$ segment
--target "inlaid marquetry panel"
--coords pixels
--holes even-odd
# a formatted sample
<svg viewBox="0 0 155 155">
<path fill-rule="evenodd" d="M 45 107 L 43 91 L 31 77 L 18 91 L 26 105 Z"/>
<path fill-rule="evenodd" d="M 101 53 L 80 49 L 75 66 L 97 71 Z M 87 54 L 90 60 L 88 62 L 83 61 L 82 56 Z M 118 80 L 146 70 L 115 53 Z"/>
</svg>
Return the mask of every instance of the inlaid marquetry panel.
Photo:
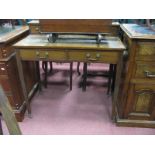
<svg viewBox="0 0 155 155">
<path fill-rule="evenodd" d="M 140 42 L 138 45 L 139 49 L 138 47 L 137 55 L 139 55 L 146 56 L 144 55 L 148 56 L 146 55 L 151 56 L 151 55 L 155 56 L 155 44 L 150 42 L 146 43 L 144 42 Z"/>
<path fill-rule="evenodd" d="M 143 112 L 146 113 L 144 112 L 148 113 L 149 111 L 149 107 L 152 101 L 153 97 L 153 93 L 151 91 L 149 92 L 148 90 L 148 92 L 144 90 L 145 91 L 141 91 L 139 92 L 138 90 L 136 95 L 135 106 L 134 111 L 137 112 Z"/>
<path fill-rule="evenodd" d="M 155 115 L 153 111 L 155 110 L 155 85 L 151 84 L 146 85 L 144 84 L 131 84 L 127 101 L 127 105 L 125 113 L 125 117 L 132 119 L 141 120 L 139 119 L 147 120 L 151 120 L 155 118 Z"/>
</svg>

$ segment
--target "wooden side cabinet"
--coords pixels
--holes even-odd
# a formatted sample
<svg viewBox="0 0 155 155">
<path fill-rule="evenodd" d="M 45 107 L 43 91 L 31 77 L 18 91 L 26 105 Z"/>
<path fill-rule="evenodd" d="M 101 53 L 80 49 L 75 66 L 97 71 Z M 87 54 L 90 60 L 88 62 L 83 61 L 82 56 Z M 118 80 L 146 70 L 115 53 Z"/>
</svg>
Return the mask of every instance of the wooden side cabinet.
<svg viewBox="0 0 155 155">
<path fill-rule="evenodd" d="M 12 45 L 29 34 L 29 30 L 28 26 L 15 26 L 15 28 L 14 29 L 7 27 L 5 30 L 5 27 L 1 27 L 0 30 L 0 37 L 1 35 L 0 42 L 0 85 L 2 86 L 5 93 L 10 103 L 18 121 L 22 121 L 24 118 L 24 114 L 26 109 L 24 97 L 21 85 L 21 83 L 17 66 L 16 55 L 15 50 L 14 50 Z M 37 80 L 36 73 L 35 75 L 36 69 L 35 62 L 23 62 L 24 70 L 24 75 L 27 89 L 29 93 L 29 97 L 30 99 L 34 91 L 37 86 Z"/>
<path fill-rule="evenodd" d="M 118 113 L 117 120 L 118 125 L 130 126 L 145 127 L 155 127 L 155 32 L 146 27 L 144 27 L 134 24 L 122 24 L 121 27 L 122 35 L 121 37 L 128 50 L 128 60 L 124 64 L 124 70 L 126 74 L 122 74 L 122 84 L 123 86 L 121 90 L 123 95 L 120 97 L 120 101 L 118 101 L 118 105 L 121 110 L 116 113 Z"/>
</svg>

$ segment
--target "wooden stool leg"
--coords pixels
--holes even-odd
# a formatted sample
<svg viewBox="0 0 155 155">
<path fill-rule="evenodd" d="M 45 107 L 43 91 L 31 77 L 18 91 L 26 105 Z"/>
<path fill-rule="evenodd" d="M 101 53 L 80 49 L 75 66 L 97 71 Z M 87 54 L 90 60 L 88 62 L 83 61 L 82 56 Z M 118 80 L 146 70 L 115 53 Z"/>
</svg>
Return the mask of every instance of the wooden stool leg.
<svg viewBox="0 0 155 155">
<path fill-rule="evenodd" d="M 108 83 L 108 88 L 107 93 L 109 96 L 109 92 L 111 91 L 111 87 L 112 83 L 111 85 L 112 81 L 111 83 L 113 76 L 113 64 L 110 64 L 109 66 L 109 70 Z"/>
<path fill-rule="evenodd" d="M 83 80 L 82 87 L 83 91 L 86 91 L 86 87 L 87 77 L 87 63 L 84 63 L 83 72 L 84 72 L 83 75 Z"/>
<path fill-rule="evenodd" d="M 78 62 L 77 65 L 77 72 L 79 76 L 81 74 L 79 70 L 80 64 L 80 62 Z"/>
<path fill-rule="evenodd" d="M 70 65 L 70 90 L 72 90 L 72 78 L 73 66 L 73 62 L 71 62 Z"/>
<path fill-rule="evenodd" d="M 45 63 L 47 62 L 43 61 L 42 62 L 42 68 L 45 73 Z"/>
<path fill-rule="evenodd" d="M 113 65 L 113 70 L 112 83 L 111 88 L 112 94 L 114 92 L 115 84 L 116 72 L 117 65 L 115 65 L 117 64 Z"/>
<path fill-rule="evenodd" d="M 49 65 L 50 63 L 50 68 L 49 73 L 52 73 L 53 71 L 53 64 L 50 60 Z"/>
<path fill-rule="evenodd" d="M 3 135 L 2 125 L 1 120 L 1 113 L 0 115 L 0 135 Z"/>
<path fill-rule="evenodd" d="M 44 87 L 47 88 L 47 68 L 48 70 L 47 66 L 47 62 L 44 62 L 45 70 L 44 83 Z"/>
<path fill-rule="evenodd" d="M 42 90 L 41 85 L 40 70 L 40 68 L 39 61 L 36 61 L 36 66 L 37 78 L 39 85 L 39 91 L 41 91 Z"/>
</svg>

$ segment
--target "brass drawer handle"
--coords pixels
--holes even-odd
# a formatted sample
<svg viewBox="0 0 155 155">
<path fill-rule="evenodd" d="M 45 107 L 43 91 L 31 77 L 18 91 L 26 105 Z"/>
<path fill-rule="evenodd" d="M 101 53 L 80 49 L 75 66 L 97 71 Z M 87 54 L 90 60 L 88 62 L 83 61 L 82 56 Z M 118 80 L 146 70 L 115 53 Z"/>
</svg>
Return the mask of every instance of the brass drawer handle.
<svg viewBox="0 0 155 155">
<path fill-rule="evenodd" d="M 155 73 L 148 71 L 144 71 L 145 76 L 151 78 L 155 78 Z"/>
<path fill-rule="evenodd" d="M 39 31 L 39 28 L 37 27 L 34 29 L 37 31 Z"/>
<path fill-rule="evenodd" d="M 99 59 L 93 58 L 89 58 L 86 60 L 91 61 L 97 61 Z"/>
<path fill-rule="evenodd" d="M 36 55 L 38 59 L 47 59 L 49 55 L 49 53 L 47 52 L 45 52 L 45 56 L 40 56 L 40 53 L 38 52 L 36 52 Z"/>
<path fill-rule="evenodd" d="M 3 67 L 0 69 L 3 71 L 5 71 L 5 68 Z"/>
<path fill-rule="evenodd" d="M 4 48 L 3 52 L 5 53 L 6 51 Z"/>
<path fill-rule="evenodd" d="M 97 53 L 96 56 L 96 58 L 100 58 L 101 54 L 100 56 L 100 53 Z"/>
<path fill-rule="evenodd" d="M 90 56 L 90 53 L 87 53 L 86 56 L 88 58 L 90 58 L 91 54 Z"/>
</svg>

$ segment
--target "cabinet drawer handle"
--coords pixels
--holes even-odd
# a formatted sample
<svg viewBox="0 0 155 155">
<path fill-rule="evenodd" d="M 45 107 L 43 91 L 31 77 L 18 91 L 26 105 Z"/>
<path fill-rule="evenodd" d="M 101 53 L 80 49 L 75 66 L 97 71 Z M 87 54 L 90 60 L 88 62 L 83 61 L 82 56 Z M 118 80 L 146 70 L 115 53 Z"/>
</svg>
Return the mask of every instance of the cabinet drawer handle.
<svg viewBox="0 0 155 155">
<path fill-rule="evenodd" d="M 145 76 L 147 77 L 154 78 L 155 77 L 155 73 L 148 71 L 144 71 Z"/>
<path fill-rule="evenodd" d="M 6 51 L 4 48 L 3 52 L 5 53 Z"/>
<path fill-rule="evenodd" d="M 101 54 L 100 56 L 100 53 L 97 53 L 96 56 L 96 58 L 100 58 Z"/>
<path fill-rule="evenodd" d="M 5 68 L 3 67 L 0 69 L 3 71 L 5 71 Z"/>
<path fill-rule="evenodd" d="M 89 58 L 86 60 L 91 61 L 97 61 L 99 59 L 93 58 Z"/>
<path fill-rule="evenodd" d="M 36 55 L 38 59 L 47 59 L 49 55 L 49 53 L 47 52 L 45 52 L 45 56 L 40 56 L 40 53 L 38 52 L 36 52 Z"/>
<path fill-rule="evenodd" d="M 37 27 L 34 29 L 37 31 L 39 31 L 39 28 Z"/>
</svg>

